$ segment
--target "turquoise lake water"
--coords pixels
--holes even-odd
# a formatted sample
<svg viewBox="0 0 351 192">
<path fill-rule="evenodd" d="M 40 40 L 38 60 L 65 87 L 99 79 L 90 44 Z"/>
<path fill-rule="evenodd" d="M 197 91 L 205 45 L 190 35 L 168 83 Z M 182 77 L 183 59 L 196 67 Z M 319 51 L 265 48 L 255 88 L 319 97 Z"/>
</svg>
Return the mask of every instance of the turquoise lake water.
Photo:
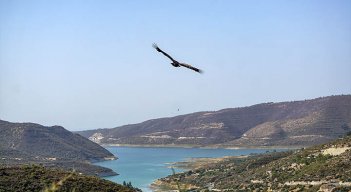
<svg viewBox="0 0 351 192">
<path fill-rule="evenodd" d="M 237 156 L 242 155 L 246 155 L 254 153 L 264 153 L 268 151 L 282 151 L 287 149 L 214 149 L 192 148 L 163 148 L 141 147 L 107 147 L 105 148 L 119 158 L 118 160 L 95 163 L 97 165 L 110 168 L 120 175 L 116 176 L 104 177 L 107 179 L 120 184 L 124 181 L 133 183 L 132 185 L 141 189 L 145 192 L 149 192 L 152 190 L 148 187 L 153 181 L 159 178 L 165 177 L 172 174 L 172 171 L 169 167 L 168 163 L 184 161 L 190 158 L 209 157 Z M 178 172 L 182 170 L 177 170 Z"/>
</svg>

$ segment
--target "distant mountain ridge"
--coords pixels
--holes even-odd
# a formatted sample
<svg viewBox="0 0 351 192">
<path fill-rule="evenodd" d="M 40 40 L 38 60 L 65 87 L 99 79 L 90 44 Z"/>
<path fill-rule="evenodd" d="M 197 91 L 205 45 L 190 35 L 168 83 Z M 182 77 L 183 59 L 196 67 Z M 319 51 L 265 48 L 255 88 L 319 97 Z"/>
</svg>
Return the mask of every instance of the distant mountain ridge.
<svg viewBox="0 0 351 192">
<path fill-rule="evenodd" d="M 259 104 L 247 107 L 235 108 L 230 108 L 217 111 L 205 112 L 200 112 L 172 117 L 149 120 L 141 123 L 123 126 L 110 129 L 100 129 L 83 131 L 77 132 L 87 138 L 98 143 L 103 144 L 136 145 L 186 145 L 207 146 L 230 147 L 267 146 L 291 146 L 312 145 L 327 142 L 345 134 L 351 130 L 351 95 L 340 95 L 317 98 L 310 100 Z"/>
<path fill-rule="evenodd" d="M 75 133 L 69 131 L 60 126 L 56 126 L 48 127 L 33 123 L 13 123 L 1 120 L 0 121 L 0 164 L 5 165 L 10 165 L 34 163 L 39 163 L 49 167 L 60 167 L 66 169 L 71 169 L 73 168 L 88 174 L 116 174 L 112 170 L 92 165 L 86 162 L 92 162 L 110 159 L 115 159 L 116 157 L 104 148 L 97 144 Z"/>
</svg>

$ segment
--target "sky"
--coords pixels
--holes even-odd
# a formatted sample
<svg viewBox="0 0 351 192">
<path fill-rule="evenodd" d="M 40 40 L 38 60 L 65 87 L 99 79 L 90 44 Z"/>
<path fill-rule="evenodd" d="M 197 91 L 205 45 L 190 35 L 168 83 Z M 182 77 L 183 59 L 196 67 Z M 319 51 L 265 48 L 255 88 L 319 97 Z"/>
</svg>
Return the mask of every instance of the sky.
<svg viewBox="0 0 351 192">
<path fill-rule="evenodd" d="M 351 94 L 351 1 L 347 0 L 194 0 L 51 0 L 0 0 L 0 119 L 13 122 L 34 122 L 48 126 L 60 125 L 72 131 L 100 128 L 110 128 L 127 124 L 137 123 L 150 119 L 173 116 L 201 111 L 212 111 L 221 109 L 248 106 L 265 102 L 277 102 L 310 99 L 329 95 Z M 175 68 L 170 65 L 170 60 L 152 48 L 152 43 L 157 43 L 160 48 L 179 61 L 191 64 L 203 70 L 203 75 L 184 68 Z"/>
</svg>

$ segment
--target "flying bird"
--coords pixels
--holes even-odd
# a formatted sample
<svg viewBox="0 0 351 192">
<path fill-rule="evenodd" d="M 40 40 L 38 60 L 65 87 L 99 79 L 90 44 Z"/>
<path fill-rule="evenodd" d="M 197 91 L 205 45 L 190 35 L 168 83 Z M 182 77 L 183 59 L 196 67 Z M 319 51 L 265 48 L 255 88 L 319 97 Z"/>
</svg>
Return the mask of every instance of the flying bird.
<svg viewBox="0 0 351 192">
<path fill-rule="evenodd" d="M 181 63 L 172 58 L 172 57 L 165 52 L 160 49 L 157 45 L 157 44 L 154 43 L 152 46 L 159 52 L 160 52 L 171 60 L 173 62 L 171 63 L 174 67 L 178 67 L 182 66 L 190 69 L 195 71 L 199 73 L 202 73 L 203 71 L 197 68 L 185 63 Z"/>
</svg>

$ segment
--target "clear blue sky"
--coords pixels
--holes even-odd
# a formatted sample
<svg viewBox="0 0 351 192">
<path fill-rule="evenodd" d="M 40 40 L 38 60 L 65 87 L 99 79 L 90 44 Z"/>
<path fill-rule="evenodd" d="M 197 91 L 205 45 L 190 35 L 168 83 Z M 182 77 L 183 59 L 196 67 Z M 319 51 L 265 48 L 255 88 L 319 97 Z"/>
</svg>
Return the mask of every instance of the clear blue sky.
<svg viewBox="0 0 351 192">
<path fill-rule="evenodd" d="M 274 102 L 309 99 L 327 95 L 351 94 L 351 0 L 288 0 L 264 1 L 258 0 L 112 0 L 0 0 L 0 119 L 16 122 L 34 122 L 46 125 L 61 125 L 70 130 L 78 130 L 110 127 L 141 122 L 149 119 L 224 108 L 247 106 L 263 102 Z M 199 74 L 184 68 L 175 68 L 170 65 L 170 61 L 151 47 L 153 41 L 178 60 L 191 64 L 204 70 L 205 74 Z"/>
</svg>

